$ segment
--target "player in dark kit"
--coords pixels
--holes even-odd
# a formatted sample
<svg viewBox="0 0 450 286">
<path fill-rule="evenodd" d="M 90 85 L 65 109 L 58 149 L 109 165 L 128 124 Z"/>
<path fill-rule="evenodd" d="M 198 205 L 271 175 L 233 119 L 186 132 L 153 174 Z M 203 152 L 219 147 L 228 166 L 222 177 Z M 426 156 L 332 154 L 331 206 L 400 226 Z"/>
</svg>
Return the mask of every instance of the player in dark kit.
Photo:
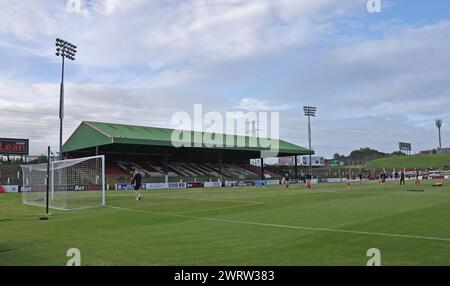
<svg viewBox="0 0 450 286">
<path fill-rule="evenodd" d="M 312 189 L 312 177 L 311 173 L 307 173 L 306 178 L 306 186 L 308 189 Z"/>
<path fill-rule="evenodd" d="M 400 185 L 402 185 L 402 182 L 404 186 L 405 184 L 405 175 L 404 171 L 401 171 L 400 176 Z"/>
<path fill-rule="evenodd" d="M 384 172 L 380 173 L 380 182 L 381 184 L 385 184 L 386 177 L 386 173 L 383 171 Z"/>
<path fill-rule="evenodd" d="M 289 187 L 289 175 L 290 174 L 286 173 L 283 179 L 284 182 L 283 182 L 286 189 L 290 188 Z"/>
<path fill-rule="evenodd" d="M 135 169 L 133 173 L 132 171 L 132 176 L 131 185 L 133 186 L 135 193 L 136 200 L 141 200 L 141 195 L 139 191 L 141 184 L 142 179 L 142 175 Z"/>
</svg>

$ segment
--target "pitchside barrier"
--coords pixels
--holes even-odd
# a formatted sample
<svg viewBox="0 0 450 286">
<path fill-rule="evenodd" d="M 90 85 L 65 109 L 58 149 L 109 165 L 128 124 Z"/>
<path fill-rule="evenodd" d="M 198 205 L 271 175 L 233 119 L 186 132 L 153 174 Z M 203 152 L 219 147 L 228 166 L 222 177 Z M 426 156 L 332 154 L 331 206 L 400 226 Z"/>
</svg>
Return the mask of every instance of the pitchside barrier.
<svg viewBox="0 0 450 286">
<path fill-rule="evenodd" d="M 14 193 L 19 192 L 20 187 L 17 185 L 0 185 L 0 193 Z"/>
<path fill-rule="evenodd" d="M 231 187 L 238 186 L 238 181 L 225 181 L 225 187 Z"/>
<path fill-rule="evenodd" d="M 203 182 L 190 182 L 192 183 L 187 183 L 186 187 L 189 188 L 202 188 L 204 187 Z"/>
<path fill-rule="evenodd" d="M 266 181 L 266 185 L 278 185 L 280 184 L 280 180 L 266 180 L 265 183 Z"/>
<path fill-rule="evenodd" d="M 140 189 L 143 190 L 170 189 L 197 188 L 211 188 L 222 187 L 222 183 L 219 181 L 207 181 L 203 182 L 180 182 L 158 183 L 142 183 Z M 244 186 L 257 186 L 276 185 L 280 185 L 281 181 L 277 179 L 270 180 L 239 180 L 241 181 L 233 180 L 228 180 L 224 182 L 223 186 L 227 187 Z M 125 190 L 133 190 L 133 186 L 128 183 L 126 184 L 115 184 L 115 189 L 120 191 Z M 302 183 L 301 181 L 295 179 L 291 179 L 290 182 L 291 184 Z M 312 179 L 310 184 L 318 184 L 318 179 Z M 335 178 L 330 181 L 336 180 L 343 181 L 343 179 Z"/>
<path fill-rule="evenodd" d="M 145 183 L 141 184 L 140 189 L 143 190 L 172 189 L 197 188 L 211 188 L 222 187 L 222 183 L 219 181 L 206 181 L 204 182 L 179 182 L 157 183 Z M 252 186 L 275 185 L 279 185 L 281 180 L 270 180 L 236 181 L 230 181 L 228 180 L 224 182 L 224 187 L 245 186 Z M 129 183 L 122 183 L 118 184 L 115 184 L 115 190 L 123 191 L 124 190 L 134 190 L 133 186 Z M 291 183 L 297 183 L 297 181 L 291 180 Z"/>
<path fill-rule="evenodd" d="M 205 188 L 216 187 L 221 187 L 222 185 L 223 184 L 219 181 L 211 181 L 207 182 L 203 182 L 205 183 L 203 184 Z"/>
<path fill-rule="evenodd" d="M 159 183 L 142 183 L 140 189 L 145 190 L 170 189 L 196 188 L 211 187 L 221 187 L 220 183 L 215 181 L 213 182 L 207 181 L 209 182 L 181 182 Z M 224 182 L 224 187 L 246 186 L 279 185 L 281 180 L 272 180 L 238 181 L 234 181 L 228 180 Z M 29 186 L 9 185 L 0 185 L 0 193 L 12 193 L 25 191 L 29 191 L 31 190 Z M 348 182 L 346 178 L 325 178 L 321 181 L 328 183 Z M 115 190 L 134 190 L 133 186 L 130 184 L 115 184 Z M 74 186 L 73 191 L 80 191 L 87 190 L 86 186 Z M 437 178 L 419 176 L 419 180 L 432 180 Z M 438 179 L 450 180 L 450 175 L 444 175 Z M 301 181 L 294 179 L 290 181 L 291 184 L 302 183 Z M 359 179 L 352 179 L 351 182 L 359 182 Z M 317 178 L 311 181 L 313 184 L 317 183 Z M 393 181 L 394 179 L 389 178 L 385 181 Z M 106 185 L 106 189 L 109 190 L 109 185 Z M 54 197 L 54 193 L 50 195 Z M 413 181 L 413 178 L 408 179 Z"/>
<path fill-rule="evenodd" d="M 141 184 L 140 189 L 145 190 L 167 189 L 182 189 L 187 188 L 187 183 L 185 182 L 170 182 L 166 183 L 145 183 Z M 127 190 L 132 190 L 134 189 L 132 185 L 130 184 L 115 184 L 115 189 L 120 191 Z"/>
</svg>

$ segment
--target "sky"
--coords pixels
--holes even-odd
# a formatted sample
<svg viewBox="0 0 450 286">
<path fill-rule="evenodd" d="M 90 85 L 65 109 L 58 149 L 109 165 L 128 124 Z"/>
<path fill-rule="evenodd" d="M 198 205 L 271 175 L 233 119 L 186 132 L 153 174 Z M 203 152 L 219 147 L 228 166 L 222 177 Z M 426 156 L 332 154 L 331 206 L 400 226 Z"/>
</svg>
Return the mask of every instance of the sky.
<svg viewBox="0 0 450 286">
<path fill-rule="evenodd" d="M 411 142 L 414 152 L 436 148 L 438 141 L 434 119 L 443 119 L 442 138 L 444 147 L 450 144 L 450 0 L 381 0 L 381 12 L 369 13 L 366 0 L 154 0 L 20 0 L 0 0 L 0 137 L 29 138 L 31 155 L 44 153 L 47 145 L 58 149 L 59 123 L 58 115 L 61 59 L 55 56 L 55 40 L 58 36 L 78 46 L 76 60 L 68 62 L 65 69 L 65 100 L 64 141 L 85 120 L 165 127 L 177 127 L 171 119 L 176 112 L 193 113 L 194 104 L 202 104 L 204 112 L 217 112 L 256 111 L 279 112 L 280 138 L 307 147 L 307 122 L 301 106 L 308 105 L 317 107 L 317 115 L 312 120 L 312 146 L 317 154 L 330 157 L 335 153 L 347 155 L 351 150 L 368 147 L 387 152 L 397 151 L 399 142 Z"/>
</svg>

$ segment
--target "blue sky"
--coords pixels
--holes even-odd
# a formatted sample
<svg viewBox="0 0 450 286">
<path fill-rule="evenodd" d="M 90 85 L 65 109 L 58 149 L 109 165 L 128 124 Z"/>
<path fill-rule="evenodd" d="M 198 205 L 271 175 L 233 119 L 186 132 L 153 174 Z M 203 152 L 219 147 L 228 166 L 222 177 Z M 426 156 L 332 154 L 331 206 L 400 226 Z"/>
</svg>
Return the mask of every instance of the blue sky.
<svg viewBox="0 0 450 286">
<path fill-rule="evenodd" d="M 437 147 L 437 134 L 433 119 L 443 118 L 443 144 L 449 146 L 450 75 L 450 2 L 445 0 L 422 1 L 382 0 L 382 13 L 368 13 L 365 0 L 278 0 L 216 0 L 159 1 L 79 0 L 81 10 L 73 11 L 67 8 L 67 1 L 35 0 L 0 0 L 0 112 L 4 119 L 0 128 L 0 136 L 30 138 L 32 154 L 41 154 L 48 144 L 56 148 L 58 140 L 58 91 L 61 61 L 54 55 L 54 39 L 61 37 L 78 45 L 77 59 L 66 66 L 66 115 L 64 133 L 66 139 L 82 120 L 106 121 L 154 126 L 173 127 L 170 118 L 177 110 L 192 113 L 194 104 L 203 103 L 205 112 L 254 111 L 263 110 L 280 112 L 280 137 L 300 145 L 307 146 L 306 121 L 300 108 L 304 105 L 316 105 L 319 113 L 313 121 L 313 146 L 317 153 L 328 157 L 335 153 L 347 154 L 355 148 L 369 147 L 388 152 L 396 150 L 398 141 L 412 142 L 414 152 Z"/>
</svg>

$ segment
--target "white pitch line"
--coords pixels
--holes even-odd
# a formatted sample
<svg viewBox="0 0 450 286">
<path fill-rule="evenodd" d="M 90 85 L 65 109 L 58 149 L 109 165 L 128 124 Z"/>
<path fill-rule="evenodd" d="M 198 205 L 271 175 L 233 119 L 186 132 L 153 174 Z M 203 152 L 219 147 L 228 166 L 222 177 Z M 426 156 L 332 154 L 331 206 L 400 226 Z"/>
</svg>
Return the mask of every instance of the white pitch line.
<svg viewBox="0 0 450 286">
<path fill-rule="evenodd" d="M 176 213 L 177 215 L 181 215 L 198 212 L 215 211 L 221 210 L 230 209 L 240 208 L 247 207 L 264 204 L 265 203 L 251 203 L 247 204 L 239 205 L 235 206 L 223 207 L 218 208 L 202 209 L 191 211 L 184 212 L 180 213 Z"/>
<path fill-rule="evenodd" d="M 277 224 L 273 224 L 263 223 L 244 221 L 234 220 L 215 218 L 209 218 L 201 217 L 179 214 L 173 214 L 154 212 L 142 210 L 133 209 L 125 208 L 114 206 L 107 206 L 114 209 L 135 212 L 140 212 L 158 215 L 178 217 L 195 219 L 199 220 L 219 222 L 232 223 L 241 224 L 262 226 L 267 227 L 271 227 L 292 229 L 296 229 L 316 231 L 330 232 L 345 233 L 378 236 L 392 237 L 403 238 L 415 239 L 428 240 L 443 241 L 450 242 L 450 238 L 445 238 L 424 236 L 420 236 L 401 234 L 384 233 L 363 231 L 346 230 L 329 228 L 317 227 L 294 226 Z"/>
</svg>

